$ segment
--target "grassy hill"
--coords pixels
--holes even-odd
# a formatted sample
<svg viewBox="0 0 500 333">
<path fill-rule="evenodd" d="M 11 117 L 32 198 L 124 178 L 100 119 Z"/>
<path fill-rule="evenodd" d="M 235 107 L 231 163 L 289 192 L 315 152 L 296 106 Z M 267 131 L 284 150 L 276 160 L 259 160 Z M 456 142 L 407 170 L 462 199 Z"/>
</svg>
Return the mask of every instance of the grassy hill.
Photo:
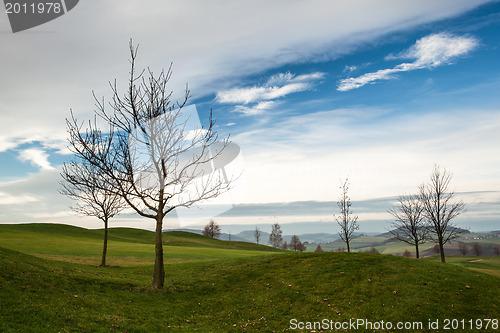
<svg viewBox="0 0 500 333">
<path fill-rule="evenodd" d="M 180 232 L 166 233 L 166 250 L 173 252 L 166 259 L 166 287 L 161 291 L 149 289 L 153 262 L 128 261 L 145 250 L 154 250 L 147 242 L 150 233 L 128 229 L 113 230 L 115 239 L 110 244 L 110 253 L 114 252 L 115 264 L 107 268 L 97 267 L 98 259 L 83 264 L 79 252 L 83 247 L 91 253 L 92 246 L 100 245 L 99 231 L 68 227 L 31 225 L 38 231 L 20 230 L 18 226 L 0 226 L 0 246 L 19 247 L 17 251 L 0 247 L 0 331 L 4 332 L 140 332 L 175 331 L 229 332 L 282 331 L 289 328 L 291 318 L 300 321 L 319 321 L 326 319 L 340 322 L 355 318 L 388 322 L 409 321 L 422 322 L 426 329 L 429 320 L 498 318 L 500 311 L 500 278 L 454 265 L 400 257 L 360 253 L 285 253 L 281 251 L 270 252 L 268 247 L 219 241 Z M 55 245 L 46 248 L 33 244 L 25 247 L 26 239 L 41 241 L 49 237 Z M 67 256 L 66 261 L 46 259 L 48 256 Z M 21 251 L 21 246 L 32 253 Z M 17 239 L 8 241 L 13 234 Z"/>
</svg>

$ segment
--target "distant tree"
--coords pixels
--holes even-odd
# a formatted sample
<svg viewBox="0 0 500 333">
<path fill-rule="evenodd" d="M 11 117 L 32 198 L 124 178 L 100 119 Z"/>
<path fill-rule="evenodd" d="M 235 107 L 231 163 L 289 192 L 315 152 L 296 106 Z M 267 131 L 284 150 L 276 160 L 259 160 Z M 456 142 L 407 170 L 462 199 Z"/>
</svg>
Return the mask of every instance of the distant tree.
<svg viewBox="0 0 500 333">
<path fill-rule="evenodd" d="M 441 250 L 440 246 L 437 244 L 432 248 L 434 253 L 439 254 L 440 254 Z"/>
<path fill-rule="evenodd" d="M 271 233 L 269 237 L 269 244 L 274 247 L 279 248 L 283 241 L 281 228 L 280 227 L 278 223 L 276 223 L 272 226 L 272 229 Z"/>
<path fill-rule="evenodd" d="M 468 246 L 467 244 L 463 242 L 459 242 L 458 245 L 459 250 L 461 254 L 465 256 L 467 254 L 468 250 Z"/>
<path fill-rule="evenodd" d="M 106 267 L 106 260 L 108 237 L 108 228 L 109 220 L 121 211 L 125 205 L 121 197 L 112 191 L 115 185 L 111 180 L 104 177 L 98 168 L 84 159 L 76 155 L 75 159 L 63 165 L 61 173 L 60 193 L 78 202 L 70 208 L 78 214 L 99 218 L 104 224 L 104 236 L 103 247 L 100 266 Z M 110 136 L 106 137 L 98 129 L 86 134 L 95 138 L 96 143 L 88 145 L 88 150 L 104 159 L 108 158 L 109 148 L 114 137 Z"/>
<path fill-rule="evenodd" d="M 425 211 L 425 215 L 430 225 L 431 230 L 430 235 L 432 240 L 438 242 L 441 258 L 441 262 L 445 262 L 444 244 L 460 236 L 463 230 L 450 223 L 453 219 L 465 211 L 465 205 L 463 201 L 451 202 L 455 195 L 454 191 L 450 191 L 449 187 L 452 176 L 446 169 L 442 170 L 436 165 L 433 172 L 429 184 L 420 186 L 420 193 Z"/>
<path fill-rule="evenodd" d="M 301 252 L 302 252 L 306 251 L 307 247 L 301 242 L 300 241 L 297 247 L 297 250 Z"/>
<path fill-rule="evenodd" d="M 348 194 L 349 187 L 348 178 L 346 178 L 344 182 L 340 185 L 341 193 L 338 203 L 337 201 L 340 212 L 339 216 L 334 216 L 337 222 L 341 229 L 339 233 L 340 238 L 345 242 L 347 247 L 347 251 L 350 252 L 350 241 L 352 238 L 354 231 L 360 229 L 357 223 L 358 217 L 353 215 L 351 209 L 351 200 Z"/>
<path fill-rule="evenodd" d="M 254 236 L 256 240 L 256 243 L 259 244 L 259 241 L 261 236 L 261 232 L 258 227 L 256 227 L 254 232 Z"/>
<path fill-rule="evenodd" d="M 419 245 L 424 243 L 428 239 L 429 229 L 426 225 L 425 221 L 424 208 L 421 198 L 417 195 L 405 195 L 399 197 L 398 202 L 395 207 L 392 208 L 388 211 L 396 220 L 392 223 L 390 233 L 396 237 L 397 239 L 415 247 L 416 254 L 416 258 L 419 258 Z"/>
<path fill-rule="evenodd" d="M 405 250 L 403 253 L 403 256 L 406 257 L 412 257 L 412 255 L 410 251 L 409 250 Z"/>
<path fill-rule="evenodd" d="M 320 245 L 321 244 L 318 244 L 315 250 L 315 252 L 324 252 L 324 251 Z"/>
<path fill-rule="evenodd" d="M 285 241 L 281 244 L 281 248 L 285 250 L 288 250 L 290 248 L 289 244 Z"/>
<path fill-rule="evenodd" d="M 205 236 L 213 238 L 219 238 L 221 230 L 217 223 L 213 220 L 211 220 L 205 227 L 202 233 Z"/>
<path fill-rule="evenodd" d="M 474 243 L 473 247 L 472 248 L 473 252 L 476 256 L 480 256 L 482 253 L 483 252 L 482 249 L 481 245 L 478 243 Z"/>
<path fill-rule="evenodd" d="M 498 256 L 500 255 L 500 246 L 496 246 L 493 248 L 493 251 L 497 257 Z"/>
<path fill-rule="evenodd" d="M 292 236 L 292 237 L 289 245 L 292 250 L 297 251 L 299 246 L 299 243 L 301 243 L 299 237 L 295 235 Z"/>
<path fill-rule="evenodd" d="M 338 247 L 336 251 L 337 252 L 345 252 L 345 248 L 343 247 Z"/>
</svg>

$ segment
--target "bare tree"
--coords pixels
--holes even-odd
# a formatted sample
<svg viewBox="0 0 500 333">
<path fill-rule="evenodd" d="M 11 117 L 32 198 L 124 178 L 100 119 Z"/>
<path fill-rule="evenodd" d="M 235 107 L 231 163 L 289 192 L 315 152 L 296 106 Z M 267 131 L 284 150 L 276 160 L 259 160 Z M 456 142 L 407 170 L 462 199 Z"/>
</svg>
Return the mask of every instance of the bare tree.
<svg viewBox="0 0 500 333">
<path fill-rule="evenodd" d="M 354 231 L 359 229 L 357 222 L 359 216 L 353 216 L 351 208 L 351 200 L 348 194 L 349 187 L 348 178 L 342 183 L 340 187 L 341 191 L 341 195 L 337 204 L 341 213 L 337 216 L 334 216 L 338 224 L 341 228 L 341 230 L 339 233 L 340 238 L 346 243 L 347 247 L 347 251 L 350 252 L 350 242 L 353 236 Z"/>
<path fill-rule="evenodd" d="M 121 211 L 124 207 L 124 203 L 119 195 L 113 192 L 112 184 L 103 178 L 99 168 L 77 155 L 76 158 L 63 165 L 61 173 L 62 180 L 60 183 L 60 193 L 78 202 L 70 208 L 80 215 L 95 217 L 103 221 L 104 225 L 104 233 L 103 248 L 100 266 L 106 266 L 106 260 L 108 237 L 108 226 L 109 220 Z M 92 153 L 100 156 L 101 158 L 106 159 L 106 154 L 109 154 L 109 147 L 112 141 L 112 137 L 105 137 L 102 132 L 96 130 L 86 135 L 95 139 L 91 140 L 95 143 L 88 146 Z"/>
<path fill-rule="evenodd" d="M 211 220 L 205 227 L 202 233 L 205 236 L 213 238 L 219 238 L 220 236 L 221 230 L 218 224 L 213 220 Z"/>
<path fill-rule="evenodd" d="M 460 236 L 463 230 L 452 224 L 452 220 L 465 211 L 465 205 L 463 201 L 453 202 L 455 194 L 449 187 L 452 176 L 446 169 L 441 170 L 436 164 L 429 183 L 426 185 L 420 185 L 420 193 L 426 216 L 431 229 L 430 238 L 438 243 L 440 250 L 441 262 L 445 262 L 444 245 L 450 241 Z"/>
<path fill-rule="evenodd" d="M 315 250 L 315 252 L 324 252 L 324 251 L 320 245 L 321 244 L 318 244 Z"/>
<path fill-rule="evenodd" d="M 472 247 L 473 252 L 476 256 L 480 256 L 482 253 L 483 252 L 482 249 L 481 245 L 478 243 L 474 243 Z"/>
<path fill-rule="evenodd" d="M 307 248 L 303 243 L 299 241 L 298 245 L 297 246 L 297 250 L 301 252 L 307 251 L 306 250 Z"/>
<path fill-rule="evenodd" d="M 390 233 L 396 237 L 397 239 L 415 247 L 416 253 L 416 258 L 419 258 L 419 244 L 423 244 L 428 239 L 429 229 L 426 225 L 425 221 L 424 208 L 421 198 L 417 195 L 405 195 L 399 197 L 398 202 L 395 207 L 392 208 L 388 211 L 396 220 L 392 223 Z"/>
<path fill-rule="evenodd" d="M 435 254 L 439 254 L 441 253 L 441 249 L 439 245 L 437 243 L 432 249 Z"/>
<path fill-rule="evenodd" d="M 290 242 L 289 246 L 295 251 L 297 251 L 299 246 L 300 240 L 298 236 L 294 235 L 293 235 Z"/>
<path fill-rule="evenodd" d="M 257 227 L 256 227 L 254 232 L 254 236 L 256 240 L 256 243 L 259 244 L 259 241 L 261 236 L 261 232 L 259 228 Z"/>
<path fill-rule="evenodd" d="M 274 247 L 279 248 L 283 241 L 281 228 L 280 227 L 278 223 L 276 223 L 272 226 L 272 230 L 269 237 L 269 244 Z"/>
<path fill-rule="evenodd" d="M 461 254 L 465 256 L 467 254 L 468 250 L 468 246 L 467 244 L 463 242 L 459 242 L 458 245 L 459 250 Z"/>
<path fill-rule="evenodd" d="M 288 241 L 284 241 L 281 245 L 281 249 L 286 250 L 288 250 L 290 247 L 288 243 L 286 242 Z"/>
<path fill-rule="evenodd" d="M 113 185 L 112 191 L 123 198 L 127 205 L 142 217 L 153 219 L 156 223 L 155 252 L 155 262 L 153 270 L 152 283 L 153 288 L 163 288 L 165 276 L 163 254 L 162 230 L 164 217 L 178 207 L 189 207 L 205 200 L 213 198 L 229 189 L 232 180 L 225 179 L 222 171 L 215 166 L 216 159 L 230 143 L 227 137 L 220 142 L 214 128 L 214 121 L 211 114 L 207 128 L 190 128 L 190 118 L 183 112 L 189 97 L 189 91 L 186 87 L 184 98 L 180 103 L 173 103 L 170 99 L 172 92 L 168 92 L 167 85 L 171 76 L 171 68 L 156 75 L 150 69 L 140 71 L 136 70 L 137 49 L 130 41 L 130 61 L 131 67 L 128 88 L 123 95 L 119 92 L 117 82 L 110 83 L 113 95 L 112 100 L 108 104 L 94 96 L 97 109 L 95 113 L 111 126 L 110 132 L 114 137 L 109 148 L 110 153 L 105 156 L 95 155 L 90 147 L 93 143 L 86 133 L 92 133 L 96 128 L 91 125 L 87 131 L 82 133 L 80 124 L 74 117 L 68 122 L 69 140 L 74 153 L 82 159 L 95 166 L 109 185 Z"/>
<path fill-rule="evenodd" d="M 404 258 L 405 257 L 409 257 L 408 258 L 412 257 L 411 253 L 410 251 L 406 249 L 403 253 Z"/>
</svg>

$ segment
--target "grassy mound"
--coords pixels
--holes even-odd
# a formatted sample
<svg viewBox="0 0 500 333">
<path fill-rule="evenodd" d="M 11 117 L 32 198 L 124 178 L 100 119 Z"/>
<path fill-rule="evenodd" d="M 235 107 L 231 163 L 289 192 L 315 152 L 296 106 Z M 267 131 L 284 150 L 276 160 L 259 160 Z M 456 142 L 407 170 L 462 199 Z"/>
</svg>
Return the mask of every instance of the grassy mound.
<svg viewBox="0 0 500 333">
<path fill-rule="evenodd" d="M 169 330 L 180 331 L 225 332 L 282 331 L 290 327 L 290 320 L 305 321 L 333 320 L 334 322 L 360 318 L 372 321 L 420 321 L 426 329 L 429 320 L 498 318 L 500 311 L 500 278 L 476 272 L 452 265 L 399 257 L 358 253 L 292 253 L 231 259 L 168 264 L 166 268 L 167 279 L 165 289 L 157 292 L 148 288 L 152 266 L 136 266 L 100 268 L 93 266 L 43 259 L 0 248 L 0 331 L 18 331 L 145 332 Z"/>
</svg>

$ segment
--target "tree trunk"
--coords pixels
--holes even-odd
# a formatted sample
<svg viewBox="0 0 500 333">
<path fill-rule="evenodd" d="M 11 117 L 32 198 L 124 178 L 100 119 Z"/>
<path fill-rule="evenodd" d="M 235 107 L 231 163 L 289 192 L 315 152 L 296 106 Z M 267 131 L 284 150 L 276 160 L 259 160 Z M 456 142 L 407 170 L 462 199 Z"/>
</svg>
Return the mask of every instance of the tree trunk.
<svg viewBox="0 0 500 333">
<path fill-rule="evenodd" d="M 416 254 L 416 258 L 419 258 L 419 249 L 418 244 L 419 243 L 415 244 Z"/>
<path fill-rule="evenodd" d="M 106 217 L 104 220 L 104 227 L 105 225 L 104 232 L 104 239 L 102 257 L 101 263 L 100 265 L 101 267 L 105 267 L 106 265 L 106 257 L 107 249 L 108 231 L 108 220 Z"/>
<path fill-rule="evenodd" d="M 347 252 L 350 252 L 350 247 L 349 242 L 346 237 Z"/>
<path fill-rule="evenodd" d="M 156 289 L 162 289 L 164 285 L 164 281 L 165 277 L 163 256 L 162 235 L 162 229 L 163 215 L 161 209 L 157 216 L 156 231 L 155 256 L 155 261 L 152 279 L 152 287 Z"/>
<path fill-rule="evenodd" d="M 439 244 L 441 260 L 442 263 L 445 263 L 445 260 L 444 247 L 442 239 L 439 239 Z"/>
</svg>

